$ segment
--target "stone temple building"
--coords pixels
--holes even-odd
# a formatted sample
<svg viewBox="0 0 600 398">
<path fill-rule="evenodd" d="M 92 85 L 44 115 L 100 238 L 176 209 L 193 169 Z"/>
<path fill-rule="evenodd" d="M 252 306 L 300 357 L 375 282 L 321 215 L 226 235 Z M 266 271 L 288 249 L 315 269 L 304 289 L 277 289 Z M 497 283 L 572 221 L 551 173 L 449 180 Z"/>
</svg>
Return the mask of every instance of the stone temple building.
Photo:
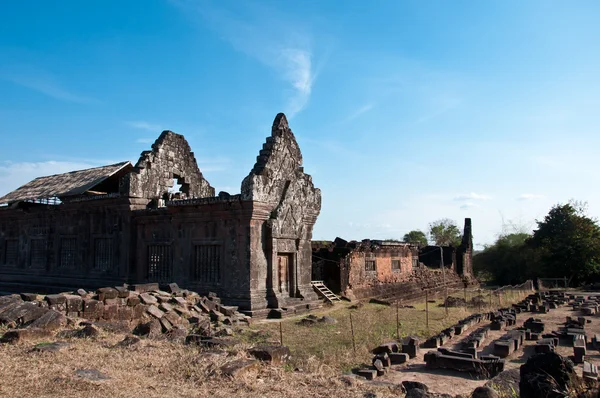
<svg viewBox="0 0 600 398">
<path fill-rule="evenodd" d="M 374 297 L 391 297 L 403 299 L 410 299 L 423 295 L 423 289 L 438 289 L 443 287 L 460 288 L 477 282 L 473 277 L 472 262 L 473 249 L 471 219 L 466 218 L 462 242 L 458 247 L 450 246 L 429 246 L 421 247 L 410 243 L 378 240 L 348 241 L 338 238 L 333 241 L 313 241 L 313 261 L 312 280 L 322 281 L 335 293 L 354 299 Z"/>
<path fill-rule="evenodd" d="M 310 175 L 304 173 L 300 149 L 284 115 L 278 114 L 253 168 L 241 184 L 241 194 L 232 195 L 222 192 L 217 195 L 199 169 L 194 154 L 183 136 L 165 130 L 148 151 L 143 152 L 135 166 L 128 161 L 106 166 L 35 179 L 0 199 L 0 291 L 49 290 L 156 282 L 176 282 L 181 286 L 201 293 L 216 292 L 227 305 L 235 305 L 248 314 L 258 316 L 298 309 L 306 309 L 319 302 L 311 284 L 312 230 L 321 209 L 321 192 L 314 186 Z M 173 192 L 173 186 L 180 186 L 178 192 Z"/>
</svg>

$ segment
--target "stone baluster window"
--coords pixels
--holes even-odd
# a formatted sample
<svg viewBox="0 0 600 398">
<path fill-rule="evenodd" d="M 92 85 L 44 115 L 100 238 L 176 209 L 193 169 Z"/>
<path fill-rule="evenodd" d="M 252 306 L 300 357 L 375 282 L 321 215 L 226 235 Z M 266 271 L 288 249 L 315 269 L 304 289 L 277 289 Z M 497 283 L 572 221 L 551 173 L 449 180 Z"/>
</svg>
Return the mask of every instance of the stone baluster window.
<svg viewBox="0 0 600 398">
<path fill-rule="evenodd" d="M 192 269 L 192 278 L 196 281 L 208 284 L 220 283 L 221 279 L 221 274 L 220 270 L 221 266 L 221 249 L 220 245 L 195 245 L 195 252 L 194 263 Z"/>
<path fill-rule="evenodd" d="M 166 244 L 148 245 L 148 268 L 147 270 L 148 280 L 153 281 L 170 281 L 173 275 L 173 264 L 172 259 L 171 246 Z"/>
<path fill-rule="evenodd" d="M 77 251 L 77 238 L 62 238 L 60 244 L 60 248 L 59 267 L 65 269 L 76 269 Z"/>
</svg>

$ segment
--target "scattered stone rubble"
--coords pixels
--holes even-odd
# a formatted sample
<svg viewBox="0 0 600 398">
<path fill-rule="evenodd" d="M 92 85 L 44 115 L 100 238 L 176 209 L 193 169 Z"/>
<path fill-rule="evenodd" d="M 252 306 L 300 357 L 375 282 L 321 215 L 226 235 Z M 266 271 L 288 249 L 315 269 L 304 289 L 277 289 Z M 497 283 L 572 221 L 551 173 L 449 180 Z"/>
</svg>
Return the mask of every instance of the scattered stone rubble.
<svg viewBox="0 0 600 398">
<path fill-rule="evenodd" d="M 78 331 L 65 331 L 64 337 L 94 337 L 98 333 L 92 323 L 121 323 L 133 328 L 133 334 L 155 337 L 164 334 L 168 336 L 185 336 L 190 328 L 196 333 L 206 337 L 232 335 L 232 326 L 241 326 L 250 324 L 250 317 L 238 312 L 237 307 L 223 306 L 216 295 L 211 293 L 206 297 L 201 297 L 197 293 L 181 289 L 174 283 L 167 285 L 163 291 L 157 283 L 141 285 L 106 287 L 90 292 L 80 289 L 75 292 L 67 292 L 59 294 L 43 295 L 27 293 L 0 297 L 0 325 L 5 325 L 10 328 L 2 337 L 1 342 L 13 342 L 33 337 L 43 337 L 74 323 L 77 318 L 91 322 Z"/>
</svg>

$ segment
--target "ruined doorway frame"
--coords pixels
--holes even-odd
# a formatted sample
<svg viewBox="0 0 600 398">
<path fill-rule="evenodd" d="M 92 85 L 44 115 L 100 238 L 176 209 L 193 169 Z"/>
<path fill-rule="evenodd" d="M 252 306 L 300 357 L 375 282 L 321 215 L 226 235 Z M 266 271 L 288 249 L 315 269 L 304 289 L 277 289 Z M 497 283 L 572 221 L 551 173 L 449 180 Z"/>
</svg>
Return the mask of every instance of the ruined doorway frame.
<svg viewBox="0 0 600 398">
<path fill-rule="evenodd" d="M 296 297 L 296 290 L 295 253 L 283 252 L 277 252 L 277 268 L 278 286 L 277 290 L 279 294 L 284 294 L 290 297 Z M 285 265 L 281 264 L 283 259 L 285 259 Z"/>
</svg>

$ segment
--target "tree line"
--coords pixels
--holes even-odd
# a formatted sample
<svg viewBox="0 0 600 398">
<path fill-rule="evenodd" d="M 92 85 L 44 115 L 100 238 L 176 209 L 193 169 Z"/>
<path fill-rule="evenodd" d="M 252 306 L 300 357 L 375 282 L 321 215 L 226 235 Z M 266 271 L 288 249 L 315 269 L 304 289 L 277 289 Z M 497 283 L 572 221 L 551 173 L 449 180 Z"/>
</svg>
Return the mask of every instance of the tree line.
<svg viewBox="0 0 600 398">
<path fill-rule="evenodd" d="M 585 204 L 572 201 L 566 204 L 554 205 L 542 221 L 536 221 L 537 227 L 532 233 L 519 232 L 500 235 L 494 244 L 486 246 L 483 251 L 473 257 L 474 270 L 479 279 L 488 280 L 501 285 L 521 283 L 528 279 L 543 278 L 566 278 L 571 287 L 600 280 L 600 228 L 598 221 L 587 216 Z"/>
<path fill-rule="evenodd" d="M 430 243 L 437 246 L 459 246 L 462 240 L 462 235 L 461 231 L 454 221 L 450 219 L 445 218 L 436 221 L 429 224 L 428 235 L 424 232 L 420 230 L 413 230 L 404 235 L 403 240 L 405 242 L 417 244 L 422 247 L 426 246 Z"/>
</svg>

